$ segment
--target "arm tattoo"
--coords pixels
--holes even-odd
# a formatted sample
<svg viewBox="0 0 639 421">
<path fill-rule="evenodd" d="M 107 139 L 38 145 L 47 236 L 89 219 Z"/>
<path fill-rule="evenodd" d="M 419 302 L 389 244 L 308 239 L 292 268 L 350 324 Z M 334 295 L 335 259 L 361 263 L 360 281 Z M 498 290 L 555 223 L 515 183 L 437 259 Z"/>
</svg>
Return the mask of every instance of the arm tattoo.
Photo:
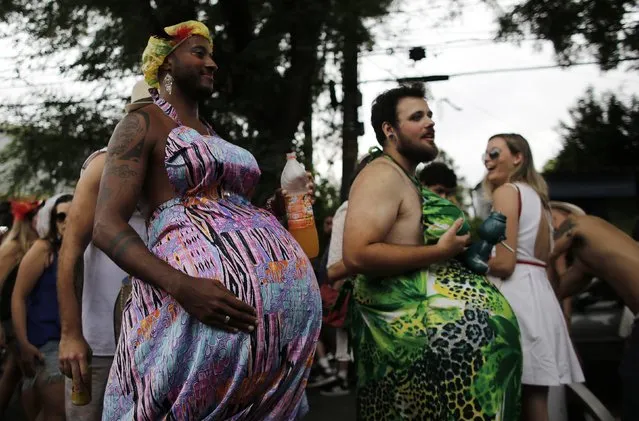
<svg viewBox="0 0 639 421">
<path fill-rule="evenodd" d="M 111 188 L 107 186 L 101 186 L 98 193 L 97 204 L 97 208 L 99 208 L 101 204 L 109 201 L 112 195 L 112 188 Z"/>
<path fill-rule="evenodd" d="M 133 161 L 139 161 L 143 151 L 145 133 L 147 133 L 150 125 L 150 119 L 147 113 L 143 111 L 137 111 L 128 116 L 123 120 L 114 133 L 113 144 L 110 146 L 108 154 L 109 159 L 113 159 Z M 139 119 L 135 114 L 142 116 L 144 120 L 144 127 Z M 139 140 L 132 148 L 130 145 L 134 140 Z"/>
<path fill-rule="evenodd" d="M 562 236 L 566 234 L 570 235 L 572 234 L 572 230 L 576 225 L 572 218 L 567 218 L 559 227 L 555 232 L 554 235 L 554 239 L 556 240 L 560 238 Z"/>
<path fill-rule="evenodd" d="M 138 172 L 130 168 L 128 164 L 124 164 L 120 165 L 116 165 L 107 167 L 106 175 L 114 175 L 120 178 L 127 179 L 136 176 Z"/>
<path fill-rule="evenodd" d="M 111 241 L 107 247 L 105 251 L 108 255 L 112 256 L 113 260 L 117 262 L 117 261 L 129 248 L 131 244 L 137 241 L 141 241 L 139 235 L 129 228 L 121 232 L 114 237 Z"/>
<path fill-rule="evenodd" d="M 141 156 L 143 151 L 144 142 L 143 140 L 139 142 L 126 152 L 120 155 L 119 160 L 139 162 Z"/>
</svg>

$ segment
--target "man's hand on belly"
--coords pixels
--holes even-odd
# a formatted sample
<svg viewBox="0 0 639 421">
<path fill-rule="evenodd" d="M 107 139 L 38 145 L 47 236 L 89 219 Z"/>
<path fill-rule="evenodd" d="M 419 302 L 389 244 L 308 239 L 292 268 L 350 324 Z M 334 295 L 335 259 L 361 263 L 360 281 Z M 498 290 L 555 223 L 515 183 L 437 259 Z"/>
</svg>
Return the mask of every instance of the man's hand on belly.
<svg viewBox="0 0 639 421">
<path fill-rule="evenodd" d="M 188 313 L 203 323 L 216 328 L 231 332 L 252 332 L 258 323 L 256 310 L 239 299 L 222 284 L 219 280 L 186 276 L 178 286 L 172 295 Z"/>
</svg>

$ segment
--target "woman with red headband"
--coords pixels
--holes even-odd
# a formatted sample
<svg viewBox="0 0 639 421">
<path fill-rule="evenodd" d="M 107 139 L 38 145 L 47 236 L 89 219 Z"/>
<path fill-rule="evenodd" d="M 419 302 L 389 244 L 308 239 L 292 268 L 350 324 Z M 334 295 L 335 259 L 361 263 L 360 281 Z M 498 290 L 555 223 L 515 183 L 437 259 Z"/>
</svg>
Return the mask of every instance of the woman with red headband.
<svg viewBox="0 0 639 421">
<path fill-rule="evenodd" d="M 11 299 L 13 324 L 19 352 L 19 363 L 23 376 L 23 390 L 33 389 L 42 411 L 37 420 L 50 421 L 64 420 L 64 378 L 58 368 L 58 348 L 60 336 L 59 311 L 57 301 L 57 256 L 62 240 L 66 223 L 66 216 L 73 195 L 66 194 L 51 197 L 37 218 L 45 222 L 47 234 L 35 241 L 22 260 L 19 266 L 14 290 Z M 36 408 L 25 405 L 28 411 Z"/>
</svg>

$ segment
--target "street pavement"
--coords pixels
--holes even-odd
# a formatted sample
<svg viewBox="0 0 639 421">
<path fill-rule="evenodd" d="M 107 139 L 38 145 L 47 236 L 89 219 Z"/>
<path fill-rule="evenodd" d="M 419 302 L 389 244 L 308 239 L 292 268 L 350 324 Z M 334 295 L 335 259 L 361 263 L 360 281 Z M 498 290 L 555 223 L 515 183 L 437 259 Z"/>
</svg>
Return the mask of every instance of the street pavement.
<svg viewBox="0 0 639 421">
<path fill-rule="evenodd" d="M 349 395 L 337 397 L 327 397 L 320 395 L 319 390 L 307 390 L 309 402 L 310 411 L 303 421 L 354 421 L 356 416 L 355 397 L 354 391 Z"/>
<path fill-rule="evenodd" d="M 355 421 L 355 396 L 353 391 L 350 395 L 337 397 L 327 397 L 320 395 L 319 390 L 308 390 L 308 395 L 310 411 L 304 419 L 304 421 Z M 0 417 L 4 421 L 25 421 L 18 403 L 14 395 L 14 399 L 4 417 Z"/>
</svg>

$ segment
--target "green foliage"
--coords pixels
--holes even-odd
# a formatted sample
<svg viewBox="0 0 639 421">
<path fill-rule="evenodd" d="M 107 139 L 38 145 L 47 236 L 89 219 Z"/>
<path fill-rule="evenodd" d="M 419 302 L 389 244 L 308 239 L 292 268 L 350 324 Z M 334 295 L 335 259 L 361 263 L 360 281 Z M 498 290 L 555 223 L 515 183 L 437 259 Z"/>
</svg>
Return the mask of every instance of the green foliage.
<svg viewBox="0 0 639 421">
<path fill-rule="evenodd" d="M 365 19 L 384 15 L 391 1 L 351 0 L 278 0 L 266 1 L 244 0 L 220 0 L 216 2 L 202 2 L 198 0 L 157 0 L 153 1 L 105 0 L 47 0 L 35 2 L 19 0 L 11 2 L 0 2 L 0 19 L 29 34 L 29 55 L 21 63 L 27 66 L 32 58 L 71 51 L 78 52 L 77 58 L 61 69 L 83 81 L 100 81 L 106 86 L 126 75 L 139 73 L 141 55 L 150 34 L 159 32 L 162 27 L 189 19 L 200 19 L 214 31 L 215 58 L 221 68 L 216 75 L 217 92 L 204 106 L 203 115 L 212 121 L 217 131 L 230 141 L 248 148 L 257 158 L 263 173 L 261 187 L 255 199 L 259 202 L 269 196 L 277 185 L 286 152 L 292 148 L 292 142 L 314 101 L 327 84 L 323 70 L 328 54 L 339 62 L 344 33 L 353 34 L 361 44 L 371 43 L 370 35 L 361 22 Z M 38 109 L 37 117 L 48 130 L 47 143 L 61 145 L 67 150 L 73 147 L 74 138 L 68 138 L 55 113 Z M 34 118 L 34 114 L 12 124 L 26 126 L 27 135 L 19 131 L 11 134 L 17 136 L 11 157 L 21 162 L 34 153 L 24 148 L 36 148 L 39 155 L 45 148 L 20 138 L 39 136 L 39 129 L 32 129 L 28 121 Z M 74 114 L 79 124 L 90 117 L 109 130 L 114 126 L 104 111 L 87 104 L 85 116 Z M 27 171 L 13 178 L 22 185 L 39 181 L 35 171 Z M 65 157 L 64 166 L 78 169 L 82 160 L 75 153 Z M 66 172 L 58 172 L 50 181 L 73 182 L 77 176 Z M 82 100 L 107 99 L 110 94 L 106 91 L 89 93 Z M 95 142 L 101 145 L 106 140 L 102 134 Z M 95 127 L 96 133 L 87 132 L 88 137 L 103 131 Z M 43 171 L 49 170 L 54 164 L 47 164 Z M 351 18 L 349 24 L 345 24 L 345 17 Z M 84 152 L 84 143 L 77 152 Z"/>
<path fill-rule="evenodd" d="M 603 70 L 617 67 L 622 60 L 639 60 L 639 23 L 636 19 L 637 0 L 525 0 L 499 16 L 500 30 L 498 38 L 506 40 L 520 40 L 529 34 L 539 39 L 552 41 L 559 63 L 568 65 L 584 56 L 594 56 Z"/>
<path fill-rule="evenodd" d="M 607 93 L 596 99 L 591 88 L 570 112 L 572 123 L 561 123 L 562 138 L 564 147 L 557 157 L 546 165 L 545 173 L 568 172 L 590 172 L 594 171 L 612 173 L 635 171 L 639 170 L 639 98 L 633 97 L 626 103 L 622 102 L 615 94 Z"/>
<path fill-rule="evenodd" d="M 14 140 L 0 151 L 0 162 L 4 163 L 0 173 L 5 189 L 4 194 L 11 196 L 27 194 L 46 195 L 65 185 L 72 186 L 79 176 L 81 164 L 91 152 L 106 146 L 115 124 L 115 118 L 104 110 L 88 108 L 84 105 L 56 103 L 44 108 L 39 118 L 35 118 L 19 126 L 6 124 L 2 125 L 2 132 Z M 53 120 L 56 125 L 50 124 Z"/>
</svg>

